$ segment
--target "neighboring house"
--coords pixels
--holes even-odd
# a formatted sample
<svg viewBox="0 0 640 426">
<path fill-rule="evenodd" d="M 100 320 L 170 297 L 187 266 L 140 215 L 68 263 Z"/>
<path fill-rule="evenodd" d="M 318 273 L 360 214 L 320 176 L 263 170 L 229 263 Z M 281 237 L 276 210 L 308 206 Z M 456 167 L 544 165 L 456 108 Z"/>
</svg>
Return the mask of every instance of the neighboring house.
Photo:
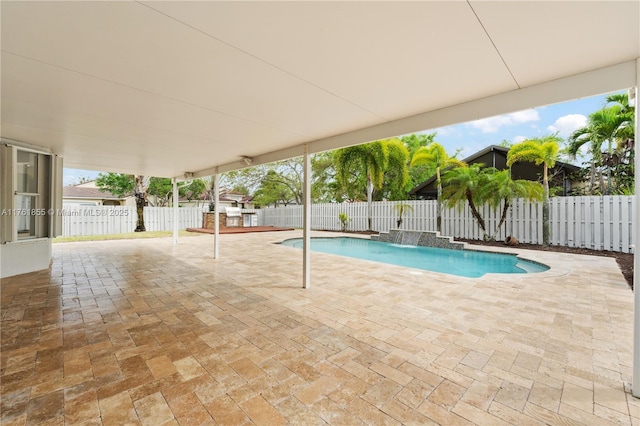
<svg viewBox="0 0 640 426">
<path fill-rule="evenodd" d="M 63 187 L 63 206 L 73 207 L 82 206 L 135 206 L 135 201 L 133 197 L 119 197 L 107 191 L 103 191 L 95 185 L 94 181 Z"/>
<path fill-rule="evenodd" d="M 242 209 L 251 209 L 255 208 L 253 201 L 253 196 L 248 196 L 241 193 L 224 189 L 220 189 L 219 205 L 223 207 L 238 207 Z M 201 205 L 204 203 L 211 204 L 210 193 L 207 189 L 200 197 L 199 200 L 193 200 L 189 201 L 182 198 L 180 200 L 180 204 L 184 206 L 196 206 Z"/>
<path fill-rule="evenodd" d="M 571 180 L 571 175 L 580 169 L 580 167 L 558 161 L 555 161 L 555 167 L 549 170 L 549 184 L 550 188 L 558 187 L 561 189 L 555 194 L 560 195 L 571 195 L 572 189 L 582 183 L 578 181 Z M 492 145 L 462 160 L 468 164 L 473 164 L 480 163 L 487 167 L 494 167 L 499 170 L 506 170 L 507 154 L 510 148 L 494 145 Z M 513 179 L 522 179 L 534 181 L 541 181 L 543 170 L 543 165 L 537 166 L 533 163 L 527 162 L 518 162 L 511 167 Z M 410 191 L 410 195 L 412 195 L 419 199 L 436 199 L 437 195 L 436 176 L 432 177 L 418 185 Z"/>
<path fill-rule="evenodd" d="M 239 207 L 245 209 L 253 209 L 254 207 L 252 200 L 253 200 L 253 196 L 248 196 L 244 194 L 238 192 L 230 191 L 221 191 L 219 202 L 224 205 L 228 205 L 231 207 Z"/>
<path fill-rule="evenodd" d="M 67 186 L 63 187 L 63 205 L 71 207 L 78 206 L 127 206 L 136 207 L 135 198 L 132 196 L 119 197 L 108 191 L 104 191 L 97 187 L 93 181 L 80 184 Z M 252 202 L 253 197 L 227 190 L 221 190 L 219 202 L 221 206 L 246 208 L 251 209 L 255 208 Z M 183 207 L 197 207 L 210 204 L 208 191 L 201 195 L 198 199 L 189 200 L 185 197 L 180 197 L 179 201 L 179 205 Z M 147 205 L 153 207 L 158 205 L 157 197 L 151 194 L 147 194 Z"/>
</svg>

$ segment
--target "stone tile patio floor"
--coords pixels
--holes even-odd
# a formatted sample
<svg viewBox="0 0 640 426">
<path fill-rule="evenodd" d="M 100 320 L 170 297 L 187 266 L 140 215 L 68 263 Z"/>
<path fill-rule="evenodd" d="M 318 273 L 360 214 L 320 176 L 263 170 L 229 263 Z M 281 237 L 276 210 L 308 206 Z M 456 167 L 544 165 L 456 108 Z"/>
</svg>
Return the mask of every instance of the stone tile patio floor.
<svg viewBox="0 0 640 426">
<path fill-rule="evenodd" d="M 640 403 L 624 390 L 631 377 L 632 325 L 632 295 L 613 259 L 521 250 L 525 257 L 551 265 L 550 272 L 513 276 L 488 275 L 476 280 L 313 252 L 311 289 L 301 289 L 301 250 L 270 243 L 302 234 L 298 231 L 283 232 L 221 236 L 221 260 L 212 259 L 213 236 L 182 238 L 176 247 L 167 239 L 55 244 L 52 269 L 2 280 L 1 423 L 38 425 L 287 424 L 419 424 L 488 425 L 511 424 L 640 424 Z"/>
</svg>

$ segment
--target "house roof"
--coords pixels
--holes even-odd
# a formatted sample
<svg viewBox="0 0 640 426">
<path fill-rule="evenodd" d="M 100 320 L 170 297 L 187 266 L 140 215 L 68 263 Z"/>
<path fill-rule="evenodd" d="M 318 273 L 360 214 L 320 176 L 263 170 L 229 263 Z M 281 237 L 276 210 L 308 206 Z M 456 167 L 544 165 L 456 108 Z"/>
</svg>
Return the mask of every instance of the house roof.
<svg viewBox="0 0 640 426">
<path fill-rule="evenodd" d="M 199 176 L 246 167 L 241 156 L 253 157 L 253 165 L 312 153 L 631 87 L 637 83 L 636 67 L 640 52 L 639 1 L 526 1 L 500 2 L 472 0 L 464 1 L 380 2 L 1 2 L 2 137 L 44 147 L 64 157 L 66 167 L 181 178 L 187 171 Z M 614 43 L 599 31 L 604 16 L 616 26 Z"/>
<path fill-rule="evenodd" d="M 463 159 L 462 161 L 468 164 L 472 164 L 480 162 L 483 157 L 492 152 L 497 154 L 504 158 L 506 158 L 509 148 L 497 145 L 491 145 Z M 409 194 L 414 195 L 420 193 L 426 188 L 433 185 L 437 177 L 434 175 L 418 185 L 411 190 Z M 558 169 L 562 168 L 570 173 L 581 169 L 580 167 L 567 163 L 556 161 L 554 168 Z M 486 167 L 494 167 L 499 166 L 496 168 L 504 169 L 498 165 L 485 164 Z M 536 167 L 533 164 L 529 166 Z M 518 164 L 522 166 L 522 163 Z M 518 165 L 514 165 L 516 168 Z"/>
<path fill-rule="evenodd" d="M 253 201 L 253 196 L 246 195 L 239 193 L 234 193 L 232 194 L 241 195 L 241 197 L 235 197 L 233 198 L 225 196 L 229 193 L 220 193 L 219 201 L 226 202 L 234 202 L 249 203 Z M 206 191 L 198 198 L 201 200 L 209 200 L 209 195 Z"/>
<path fill-rule="evenodd" d="M 510 148 L 497 145 L 491 145 L 467 157 L 463 161 L 468 164 L 472 164 L 474 163 L 483 156 L 488 153 L 493 152 L 499 153 L 501 155 L 506 158 L 508 152 Z M 581 168 L 572 164 L 559 161 L 556 161 L 555 163 L 557 167 L 562 167 L 566 169 L 571 172 L 579 170 Z"/>
<path fill-rule="evenodd" d="M 123 197 L 119 197 L 115 195 L 108 191 L 102 191 L 98 188 L 86 187 L 75 185 L 71 186 L 67 186 L 63 187 L 63 198 L 76 198 L 99 199 L 108 199 L 121 200 L 126 199 Z"/>
</svg>

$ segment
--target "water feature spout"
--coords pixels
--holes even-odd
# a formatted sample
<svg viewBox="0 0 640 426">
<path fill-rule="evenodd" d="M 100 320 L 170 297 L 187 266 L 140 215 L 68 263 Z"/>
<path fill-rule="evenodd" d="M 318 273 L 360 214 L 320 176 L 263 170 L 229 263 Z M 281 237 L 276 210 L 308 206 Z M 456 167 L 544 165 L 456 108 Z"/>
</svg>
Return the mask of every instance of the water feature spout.
<svg viewBox="0 0 640 426">
<path fill-rule="evenodd" d="M 404 231 L 400 230 L 399 229 L 396 233 L 394 240 L 394 243 L 402 245 L 403 243 L 403 241 Z"/>
<path fill-rule="evenodd" d="M 394 244 L 402 245 L 417 246 L 422 235 L 422 231 L 414 231 L 394 230 L 395 234 L 393 241 Z"/>
<path fill-rule="evenodd" d="M 402 243 L 403 245 L 416 246 L 417 246 L 420 238 L 422 234 L 421 232 L 406 232 Z"/>
</svg>

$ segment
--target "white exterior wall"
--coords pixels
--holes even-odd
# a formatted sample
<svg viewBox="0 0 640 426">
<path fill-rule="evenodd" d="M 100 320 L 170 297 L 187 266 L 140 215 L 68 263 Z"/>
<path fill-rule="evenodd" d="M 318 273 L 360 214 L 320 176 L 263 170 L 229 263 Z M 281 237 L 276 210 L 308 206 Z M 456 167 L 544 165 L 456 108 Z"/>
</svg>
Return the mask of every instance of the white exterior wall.
<svg viewBox="0 0 640 426">
<path fill-rule="evenodd" d="M 3 228 L 2 237 L 0 244 L 0 278 L 37 271 L 49 268 L 52 257 L 52 238 L 61 233 L 62 229 L 61 215 L 62 205 L 62 176 L 63 160 L 47 150 L 13 141 L 4 141 L 0 148 L 0 162 L 3 166 L 2 177 L 0 181 L 0 210 L 5 214 L 0 219 L 0 224 Z M 37 206 L 38 211 L 46 212 L 46 219 L 39 222 L 38 226 L 45 226 L 48 231 L 41 233 L 47 237 L 18 239 L 15 222 L 16 216 L 11 211 L 17 208 L 14 204 L 15 182 L 14 155 L 16 149 L 26 150 L 48 156 L 50 160 L 48 166 L 42 168 L 38 179 L 45 184 L 39 190 L 41 197 L 42 203 Z"/>
<path fill-rule="evenodd" d="M 32 272 L 49 268 L 52 256 L 52 241 L 49 237 L 35 240 L 28 240 L 0 245 L 0 278 L 3 278 L 26 273 Z"/>
</svg>

